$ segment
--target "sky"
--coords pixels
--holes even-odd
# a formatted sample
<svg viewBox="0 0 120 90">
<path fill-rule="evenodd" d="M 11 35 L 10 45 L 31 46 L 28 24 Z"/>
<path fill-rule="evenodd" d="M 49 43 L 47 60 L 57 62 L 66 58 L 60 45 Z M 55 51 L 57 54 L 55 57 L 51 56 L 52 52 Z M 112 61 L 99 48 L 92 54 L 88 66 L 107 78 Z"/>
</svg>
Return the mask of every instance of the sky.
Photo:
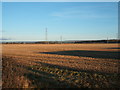
<svg viewBox="0 0 120 90">
<path fill-rule="evenodd" d="M 117 37 L 118 29 L 118 3 L 116 2 L 3 2 L 2 5 L 2 23 L 3 39 L 14 40 L 19 40 L 24 41 L 28 40 L 32 41 L 37 40 L 41 41 L 46 40 L 45 37 L 45 30 L 47 27 L 47 36 L 49 41 L 59 41 L 61 36 L 63 40 L 98 40 L 110 38 L 108 39 L 114 39 Z"/>
<path fill-rule="evenodd" d="M 0 38 L 2 38 L 2 3 L 0 1 Z"/>
<path fill-rule="evenodd" d="M 119 2 L 119 0 L 0 0 L 3 2 Z"/>
</svg>

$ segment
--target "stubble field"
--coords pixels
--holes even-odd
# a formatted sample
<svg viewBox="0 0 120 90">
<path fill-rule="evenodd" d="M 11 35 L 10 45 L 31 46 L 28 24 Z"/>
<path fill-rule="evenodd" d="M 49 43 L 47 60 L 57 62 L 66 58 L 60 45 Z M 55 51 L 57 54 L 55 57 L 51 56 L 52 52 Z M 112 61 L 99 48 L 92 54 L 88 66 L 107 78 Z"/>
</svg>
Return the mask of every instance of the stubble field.
<svg viewBox="0 0 120 90">
<path fill-rule="evenodd" d="M 72 88 L 70 87 L 77 88 L 102 88 L 100 87 L 107 88 L 111 88 L 111 87 L 115 88 L 119 88 L 120 86 L 119 79 L 119 73 L 118 75 L 119 69 L 119 51 L 120 47 L 116 44 L 3 44 L 2 47 L 2 87 L 5 88 Z"/>
</svg>

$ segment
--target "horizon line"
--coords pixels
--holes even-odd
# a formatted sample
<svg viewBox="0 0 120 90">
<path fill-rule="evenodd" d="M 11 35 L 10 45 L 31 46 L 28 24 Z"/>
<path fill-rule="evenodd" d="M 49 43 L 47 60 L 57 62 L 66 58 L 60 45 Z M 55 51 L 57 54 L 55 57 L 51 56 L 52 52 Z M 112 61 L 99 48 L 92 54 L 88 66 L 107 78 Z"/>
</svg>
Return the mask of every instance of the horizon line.
<svg viewBox="0 0 120 90">
<path fill-rule="evenodd" d="M 25 41 L 30 42 L 28 41 L 33 42 L 37 42 L 35 41 L 40 42 L 47 42 L 54 41 L 61 42 L 60 40 L 46 40 L 48 41 L 44 40 L 0 40 L 0 42 L 11 42 L 9 41 L 14 42 L 27 42 Z M 92 39 L 88 40 L 90 39 L 86 40 L 62 40 L 62 42 L 64 41 L 93 41 L 106 40 L 120 40 L 119 38 L 117 39 Z"/>
</svg>

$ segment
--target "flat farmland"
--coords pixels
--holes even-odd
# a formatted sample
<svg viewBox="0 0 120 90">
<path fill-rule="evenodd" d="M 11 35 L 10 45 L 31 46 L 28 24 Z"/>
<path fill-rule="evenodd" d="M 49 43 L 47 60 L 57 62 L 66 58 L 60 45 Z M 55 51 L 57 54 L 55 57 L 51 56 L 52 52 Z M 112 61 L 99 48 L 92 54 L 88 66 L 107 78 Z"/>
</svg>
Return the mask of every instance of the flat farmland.
<svg viewBox="0 0 120 90">
<path fill-rule="evenodd" d="M 2 87 L 5 88 L 63 88 L 75 87 L 80 88 L 95 88 L 108 87 L 106 88 L 113 87 L 118 88 L 120 84 L 118 80 L 119 80 L 118 70 L 119 58 L 119 51 L 120 47 L 116 44 L 3 44 L 2 47 L 2 67 L 3 65 L 2 74 Z"/>
</svg>

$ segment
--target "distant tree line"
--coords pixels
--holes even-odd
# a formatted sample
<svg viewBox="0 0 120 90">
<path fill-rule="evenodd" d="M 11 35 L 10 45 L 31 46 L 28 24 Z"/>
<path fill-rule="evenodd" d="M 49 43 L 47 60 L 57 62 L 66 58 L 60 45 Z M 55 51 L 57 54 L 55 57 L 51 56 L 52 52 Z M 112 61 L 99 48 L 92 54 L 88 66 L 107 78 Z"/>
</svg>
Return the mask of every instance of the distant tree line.
<svg viewBox="0 0 120 90">
<path fill-rule="evenodd" d="M 79 43 L 77 44 L 82 43 L 120 43 L 120 40 L 113 39 L 115 40 L 92 40 L 80 41 L 76 40 L 70 41 L 61 41 L 63 42 L 59 41 L 45 41 L 31 42 L 1 42 L 4 44 L 75 44 Z"/>
<path fill-rule="evenodd" d="M 75 41 L 75 43 L 120 43 L 120 40 L 91 40 L 89 41 Z"/>
</svg>

